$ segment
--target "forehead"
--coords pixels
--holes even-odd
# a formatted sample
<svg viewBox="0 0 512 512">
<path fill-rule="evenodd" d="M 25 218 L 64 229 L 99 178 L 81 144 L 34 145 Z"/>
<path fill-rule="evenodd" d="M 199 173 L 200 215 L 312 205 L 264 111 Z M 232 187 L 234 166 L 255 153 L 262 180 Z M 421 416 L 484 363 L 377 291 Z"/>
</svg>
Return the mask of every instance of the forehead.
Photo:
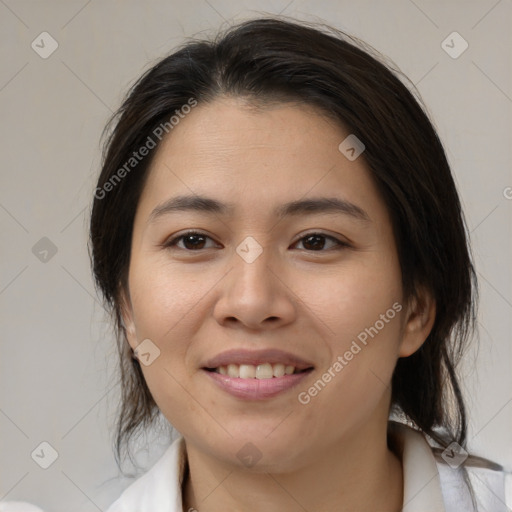
<svg viewBox="0 0 512 512">
<path fill-rule="evenodd" d="M 382 214 L 384 206 L 370 176 L 364 158 L 360 157 L 351 162 L 338 148 L 350 133 L 346 128 L 321 114 L 311 106 L 300 104 L 282 104 L 256 110 L 247 105 L 243 100 L 222 98 L 196 107 L 179 122 L 162 142 L 155 155 L 139 205 L 147 217 L 150 208 L 174 195 L 193 194 L 216 197 L 234 205 L 234 211 L 251 211 L 255 213 L 262 208 L 275 210 L 277 205 L 309 196 L 335 196 L 356 203 L 364 203 L 371 216 Z"/>
</svg>

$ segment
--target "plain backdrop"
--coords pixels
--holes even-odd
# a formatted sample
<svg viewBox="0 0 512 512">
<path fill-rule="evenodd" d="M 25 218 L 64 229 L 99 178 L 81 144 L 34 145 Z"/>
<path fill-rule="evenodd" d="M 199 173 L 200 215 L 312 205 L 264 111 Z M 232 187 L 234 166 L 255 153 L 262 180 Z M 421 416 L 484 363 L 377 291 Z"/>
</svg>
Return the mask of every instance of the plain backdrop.
<svg viewBox="0 0 512 512">
<path fill-rule="evenodd" d="M 512 200 L 511 148 L 512 120 L 512 0 L 460 0 L 326 1 L 286 0 L 60 1 L 0 0 L 0 140 L 2 145 L 0 199 L 1 251 L 0 300 L 1 321 L 0 462 L 0 500 L 28 500 L 51 512 L 105 510 L 131 480 L 119 478 L 110 442 L 119 389 L 115 385 L 116 354 L 112 333 L 93 287 L 87 251 L 87 226 L 91 200 L 100 163 L 100 136 L 104 125 L 135 78 L 189 36 L 213 34 L 220 27 L 264 13 L 278 13 L 309 21 L 322 20 L 363 39 L 396 63 L 418 88 L 444 142 L 466 211 L 481 288 L 480 344 L 472 347 L 461 370 L 470 413 L 470 449 L 512 469 L 512 282 L 511 278 Z M 156 435 L 146 443 L 141 441 L 140 459 L 150 465 L 166 446 Z M 48 442 L 59 456 L 47 470 L 35 461 Z M 448 36 L 452 50 L 451 56 L 441 44 Z M 453 53 L 462 49 L 466 41 L 469 47 L 455 59 Z M 57 50 L 44 57 L 57 44 Z"/>
</svg>

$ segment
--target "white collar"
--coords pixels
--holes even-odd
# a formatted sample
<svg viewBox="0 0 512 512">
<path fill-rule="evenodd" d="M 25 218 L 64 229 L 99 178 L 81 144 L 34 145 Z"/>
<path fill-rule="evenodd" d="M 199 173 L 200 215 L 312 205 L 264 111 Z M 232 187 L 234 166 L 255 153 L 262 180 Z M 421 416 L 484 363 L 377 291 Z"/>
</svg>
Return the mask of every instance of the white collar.
<svg viewBox="0 0 512 512">
<path fill-rule="evenodd" d="M 397 446 L 402 463 L 403 477 L 403 505 L 402 512 L 446 512 L 445 510 L 440 478 L 436 462 L 431 448 L 423 434 L 411 428 L 391 421 L 390 426 L 390 435 L 392 435 Z"/>
</svg>

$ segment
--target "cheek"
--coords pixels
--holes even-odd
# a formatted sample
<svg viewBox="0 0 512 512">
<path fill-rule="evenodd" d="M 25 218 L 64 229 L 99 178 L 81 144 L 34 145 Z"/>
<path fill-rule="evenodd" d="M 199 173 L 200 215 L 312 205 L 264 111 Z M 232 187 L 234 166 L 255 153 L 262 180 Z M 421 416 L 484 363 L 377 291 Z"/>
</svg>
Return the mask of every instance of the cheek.
<svg viewBox="0 0 512 512">
<path fill-rule="evenodd" d="M 354 266 L 324 282 L 325 286 L 319 281 L 314 293 L 308 296 L 314 305 L 314 309 L 327 327 L 327 338 L 330 351 L 330 362 L 322 370 L 326 372 L 315 390 L 311 390 L 314 395 L 320 389 L 318 406 L 332 407 L 342 414 L 348 410 L 370 411 L 388 388 L 397 359 L 401 336 L 401 319 L 403 314 L 401 278 L 400 269 L 394 260 L 390 259 L 385 265 L 383 260 L 369 263 L 358 267 Z"/>
<path fill-rule="evenodd" d="M 188 432 L 196 425 L 208 424 L 209 418 L 204 408 L 201 408 L 199 403 L 193 394 L 189 393 L 187 386 L 187 381 L 181 372 L 182 368 L 178 365 L 175 369 L 162 355 L 151 366 L 143 367 L 142 369 L 145 380 L 153 398 L 165 418 L 180 432 Z"/>
<path fill-rule="evenodd" d="M 186 431 L 190 430 L 190 418 L 200 418 L 204 422 L 203 411 L 198 410 L 198 405 L 188 392 L 189 387 L 190 369 L 187 364 L 190 344 L 193 339 L 197 321 L 196 312 L 209 288 L 208 283 L 195 277 L 172 271 L 164 265 L 147 264 L 138 266 L 134 264 L 130 272 L 130 290 L 138 342 L 148 338 L 158 347 L 159 355 L 149 366 L 141 365 L 145 380 L 154 399 L 162 413 L 175 428 Z"/>
<path fill-rule="evenodd" d="M 199 325 L 196 318 L 203 299 L 212 285 L 207 280 L 170 270 L 164 265 L 137 265 L 135 260 L 130 272 L 130 289 L 137 341 L 148 339 L 157 346 L 158 356 L 148 367 L 140 364 L 147 384 L 159 407 L 166 416 L 176 410 L 193 412 L 193 400 L 185 400 L 188 396 L 184 391 L 192 370 L 189 358 L 191 344 Z M 179 417 L 172 420 L 179 422 Z"/>
<path fill-rule="evenodd" d="M 143 265 L 134 264 L 130 272 L 130 290 L 136 326 L 139 337 L 153 337 L 158 341 L 168 343 L 168 338 L 172 339 L 173 331 L 179 331 L 193 315 L 193 311 L 199 305 L 213 285 L 204 273 L 198 271 L 194 272 L 178 271 L 165 264 L 149 262 Z"/>
<path fill-rule="evenodd" d="M 401 277 L 398 265 L 392 260 L 387 263 L 372 257 L 372 261 L 362 261 L 334 269 L 331 273 L 311 274 L 304 273 L 295 275 L 293 290 L 321 322 L 317 325 L 324 326 L 326 334 L 329 338 L 339 340 L 341 347 L 350 339 L 355 337 L 366 328 L 373 326 L 388 309 L 396 302 L 401 303 L 402 297 Z M 396 312 L 392 311 L 393 317 Z"/>
<path fill-rule="evenodd" d="M 322 437 L 322 432 L 332 432 L 334 436 L 342 435 L 345 429 L 349 430 L 370 420 L 378 409 L 383 415 L 387 414 L 391 390 L 390 384 L 397 358 L 398 342 L 400 335 L 400 304 L 397 302 L 381 309 L 377 307 L 370 311 L 364 308 L 354 309 L 352 320 L 345 322 L 354 335 L 343 333 L 331 339 L 332 360 L 319 372 L 316 381 L 310 383 L 310 387 L 298 391 L 303 393 L 298 398 L 300 402 L 304 420 L 302 426 L 304 435 L 315 435 Z"/>
</svg>

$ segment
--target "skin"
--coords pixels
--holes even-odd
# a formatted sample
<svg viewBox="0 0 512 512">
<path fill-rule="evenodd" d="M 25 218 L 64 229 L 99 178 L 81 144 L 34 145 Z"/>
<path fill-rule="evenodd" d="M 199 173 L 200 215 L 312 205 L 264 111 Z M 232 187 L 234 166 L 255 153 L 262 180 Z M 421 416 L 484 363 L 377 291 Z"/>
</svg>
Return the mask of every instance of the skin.
<svg viewBox="0 0 512 512">
<path fill-rule="evenodd" d="M 363 157 L 350 162 L 337 148 L 350 132 L 305 105 L 283 104 L 254 110 L 241 99 L 223 98 L 196 107 L 176 126 L 157 151 L 135 215 L 124 316 L 128 341 L 133 349 L 148 337 L 161 352 L 150 366 L 141 365 L 149 388 L 162 413 L 185 438 L 190 473 L 183 486 L 184 511 L 192 507 L 202 512 L 234 510 L 296 511 L 300 510 L 345 511 L 398 511 L 402 509 L 403 479 L 400 459 L 388 449 L 386 432 L 391 393 L 389 383 L 398 358 L 413 354 L 429 335 L 435 316 L 435 305 L 427 294 L 418 290 L 418 300 L 404 301 L 398 257 L 388 210 L 372 181 Z M 276 397 L 259 402 L 237 399 L 218 388 L 201 368 L 208 359 L 230 348 L 281 348 L 313 363 L 315 369 L 299 386 Z M 358 334 L 376 322 L 396 301 L 404 308 L 305 406 L 297 400 L 298 393 L 307 390 L 349 347 Z M 310 213 L 278 220 L 272 209 L 288 201 L 322 196 L 346 199 L 366 211 L 368 222 L 340 213 Z M 235 204 L 231 215 L 187 211 L 170 213 L 149 221 L 153 209 L 175 195 L 192 193 Z M 165 241 L 192 228 L 207 234 L 199 251 L 182 239 L 176 247 L 165 247 Z M 249 235 L 264 249 L 254 262 L 248 263 L 234 250 Z M 248 469 L 236 455 L 248 441 L 257 447 L 262 459 Z M 312 232 L 334 237 L 350 246 L 341 248 L 328 238 L 309 245 L 303 237 Z"/>
</svg>

